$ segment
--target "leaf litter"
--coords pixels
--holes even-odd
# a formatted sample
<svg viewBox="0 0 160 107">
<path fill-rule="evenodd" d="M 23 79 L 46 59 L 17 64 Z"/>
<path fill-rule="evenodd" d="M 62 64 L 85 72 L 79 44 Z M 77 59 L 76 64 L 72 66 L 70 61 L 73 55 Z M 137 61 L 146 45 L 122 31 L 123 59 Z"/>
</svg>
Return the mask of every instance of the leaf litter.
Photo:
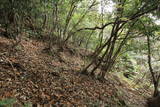
<svg viewBox="0 0 160 107">
<path fill-rule="evenodd" d="M 23 105 L 27 102 L 31 102 L 32 104 L 43 105 L 49 107 L 49 105 L 62 106 L 79 106 L 86 107 L 84 106 L 118 107 L 122 107 L 126 106 L 133 107 L 142 107 L 146 104 L 144 98 L 137 93 L 132 91 L 125 86 L 117 84 L 116 85 L 117 81 L 115 81 L 109 76 L 112 74 L 108 74 L 108 78 L 106 82 L 102 83 L 99 81 L 88 76 L 80 74 L 79 72 L 85 63 L 83 58 L 86 54 L 86 51 L 82 50 L 77 50 L 71 51 L 72 48 L 67 48 L 62 52 L 57 51 L 58 46 L 53 46 L 53 55 L 49 55 L 48 53 L 43 51 L 47 46 L 46 43 L 36 40 L 28 40 L 23 39 L 19 45 L 20 49 L 17 50 L 12 48 L 12 52 L 9 56 L 10 49 L 11 45 L 10 40 L 0 36 L 0 95 L 0 99 L 3 100 L 7 98 L 14 98 L 18 101 L 19 105 Z"/>
</svg>

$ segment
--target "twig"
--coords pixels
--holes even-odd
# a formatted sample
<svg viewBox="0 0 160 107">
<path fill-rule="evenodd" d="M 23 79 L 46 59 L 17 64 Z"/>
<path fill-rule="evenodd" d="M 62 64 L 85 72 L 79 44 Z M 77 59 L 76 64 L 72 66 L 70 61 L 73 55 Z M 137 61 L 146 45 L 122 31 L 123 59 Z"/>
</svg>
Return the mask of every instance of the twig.
<svg viewBox="0 0 160 107">
<path fill-rule="evenodd" d="M 6 61 L 10 64 L 13 70 L 14 71 L 15 71 L 14 67 L 12 63 L 6 56 L 2 54 L 2 57 L 4 57 Z"/>
</svg>

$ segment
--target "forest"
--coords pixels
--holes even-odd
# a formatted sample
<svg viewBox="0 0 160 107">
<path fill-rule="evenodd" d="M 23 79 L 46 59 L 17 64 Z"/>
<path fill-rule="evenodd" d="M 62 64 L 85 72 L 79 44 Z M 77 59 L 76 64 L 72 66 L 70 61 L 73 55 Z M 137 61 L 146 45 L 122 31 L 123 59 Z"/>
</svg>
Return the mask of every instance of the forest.
<svg viewBox="0 0 160 107">
<path fill-rule="evenodd" d="M 0 107 L 160 107 L 160 0 L 0 0 Z"/>
</svg>

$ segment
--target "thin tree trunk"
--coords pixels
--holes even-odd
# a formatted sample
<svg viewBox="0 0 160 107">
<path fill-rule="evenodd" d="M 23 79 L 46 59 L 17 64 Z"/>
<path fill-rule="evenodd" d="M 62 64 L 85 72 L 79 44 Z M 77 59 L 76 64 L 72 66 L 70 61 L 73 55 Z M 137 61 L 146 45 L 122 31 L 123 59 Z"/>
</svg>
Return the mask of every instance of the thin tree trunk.
<svg viewBox="0 0 160 107">
<path fill-rule="evenodd" d="M 66 39 L 65 38 L 67 33 L 68 27 L 72 18 L 75 8 L 76 10 L 75 2 L 73 0 L 70 7 L 70 9 L 67 16 L 65 25 L 63 33 L 64 39 L 63 37 L 64 41 L 64 45 L 66 41 Z"/>
<path fill-rule="evenodd" d="M 155 74 L 154 74 L 151 62 L 152 62 L 151 59 L 151 50 L 150 43 L 150 39 L 149 35 L 147 35 L 147 39 L 148 53 L 148 62 L 149 70 L 152 76 L 152 79 L 154 87 L 154 92 L 153 97 L 156 97 L 158 94 L 158 81 L 156 81 Z"/>
</svg>

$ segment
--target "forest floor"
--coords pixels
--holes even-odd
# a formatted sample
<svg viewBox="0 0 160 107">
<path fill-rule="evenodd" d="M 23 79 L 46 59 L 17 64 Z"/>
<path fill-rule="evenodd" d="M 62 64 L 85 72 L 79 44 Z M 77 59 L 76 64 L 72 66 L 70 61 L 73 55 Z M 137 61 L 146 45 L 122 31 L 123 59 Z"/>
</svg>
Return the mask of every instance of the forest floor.
<svg viewBox="0 0 160 107">
<path fill-rule="evenodd" d="M 148 97 L 147 94 L 143 95 L 141 93 L 146 93 L 145 90 L 135 90 L 129 86 L 131 85 L 126 82 L 127 81 L 123 81 L 115 75 L 108 73 L 107 80 L 103 83 L 98 80 L 88 76 L 80 74 L 79 72 L 86 62 L 84 59 L 84 57 L 91 53 L 82 49 L 77 49 L 72 46 L 67 46 L 62 52 L 57 45 L 53 46 L 52 53 L 48 52 L 47 47 L 47 43 L 38 40 L 28 39 L 29 38 L 22 39 L 21 43 L 17 47 L 12 48 L 12 44 L 13 40 L 2 37 L 0 37 L 0 100 L 8 98 L 12 98 L 18 101 L 12 106 L 19 107 L 23 106 L 22 105 L 30 102 L 35 105 L 35 104 L 42 105 L 45 107 L 51 107 L 48 105 L 63 106 L 69 106 L 90 107 L 94 106 L 103 107 L 145 107 L 146 98 Z"/>
</svg>

